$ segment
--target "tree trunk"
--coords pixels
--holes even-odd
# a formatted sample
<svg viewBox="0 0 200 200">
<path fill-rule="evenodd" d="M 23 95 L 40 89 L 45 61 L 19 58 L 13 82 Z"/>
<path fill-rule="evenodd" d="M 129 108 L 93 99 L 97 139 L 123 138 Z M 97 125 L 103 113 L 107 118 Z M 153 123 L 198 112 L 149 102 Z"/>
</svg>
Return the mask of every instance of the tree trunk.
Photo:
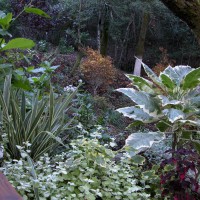
<svg viewBox="0 0 200 200">
<path fill-rule="evenodd" d="M 133 19 L 131 19 L 128 24 L 126 30 L 125 35 L 123 40 L 121 50 L 122 48 L 120 55 L 119 62 L 118 60 L 118 65 L 121 66 L 122 62 L 122 57 L 123 57 L 126 46 L 126 43 L 128 39 L 129 31 L 130 27 L 133 22 Z"/>
<path fill-rule="evenodd" d="M 108 38 L 109 34 L 110 18 L 110 9 L 108 5 L 104 5 L 104 9 L 102 13 L 101 21 L 101 25 L 100 30 L 101 30 L 100 35 L 101 35 L 100 40 L 100 53 L 102 56 L 106 56 L 107 54 Z"/>
<path fill-rule="evenodd" d="M 174 14 L 187 23 L 187 24 L 192 30 L 196 36 L 199 43 L 200 43 L 200 5 L 200 1 L 198 0 L 161 0 Z"/>
<path fill-rule="evenodd" d="M 81 46 L 81 42 L 82 44 L 81 39 L 81 14 L 82 10 L 83 0 L 79 0 L 79 6 L 78 21 L 78 31 L 77 29 L 78 35 L 78 46 Z"/>
<path fill-rule="evenodd" d="M 144 52 L 144 46 L 145 42 L 146 34 L 148 28 L 149 20 L 149 13 L 146 11 L 143 12 L 142 22 L 140 30 L 139 38 L 138 41 L 135 52 L 135 56 L 139 59 L 136 59 L 134 69 L 134 75 L 140 76 L 141 74 L 141 63 Z"/>
<path fill-rule="evenodd" d="M 101 30 L 100 32 L 101 28 L 101 9 L 99 9 L 98 19 L 97 30 L 97 48 L 100 53 L 101 38 Z M 100 5 L 99 6 L 100 8 Z"/>
</svg>

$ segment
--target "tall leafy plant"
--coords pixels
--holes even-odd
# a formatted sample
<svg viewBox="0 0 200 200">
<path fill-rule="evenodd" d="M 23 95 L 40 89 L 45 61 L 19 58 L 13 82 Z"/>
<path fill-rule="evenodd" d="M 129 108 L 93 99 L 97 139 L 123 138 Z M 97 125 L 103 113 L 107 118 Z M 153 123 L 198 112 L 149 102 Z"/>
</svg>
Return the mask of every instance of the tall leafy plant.
<svg viewBox="0 0 200 200">
<path fill-rule="evenodd" d="M 9 28 L 12 24 L 22 13 L 27 12 L 25 13 L 30 13 L 45 17 L 46 18 L 50 18 L 50 16 L 40 9 L 32 7 L 31 6 L 31 5 L 32 0 L 20 13 L 18 16 L 14 17 L 12 13 L 7 13 L 7 14 L 0 10 L 0 53 L 3 52 L 15 49 L 29 49 L 35 46 L 35 44 L 32 40 L 24 38 L 16 38 L 12 39 L 12 35 L 9 32 Z M 2 85 L 4 80 L 5 76 L 12 72 L 14 66 L 10 63 L 5 63 L 5 59 L 0 58 L 0 70 L 1 74 L 0 79 L 0 85 Z M 24 89 L 24 88 L 29 88 L 29 84 L 28 87 L 24 87 L 22 86 L 28 84 L 28 80 L 13 80 L 13 82 L 18 82 L 15 84 Z"/>
<path fill-rule="evenodd" d="M 158 130 L 157 132 L 143 133 L 135 133 L 129 136 L 126 142 L 126 144 L 140 151 L 145 147 L 150 147 L 155 141 L 159 141 L 165 138 L 165 134 L 167 133 L 172 135 L 172 149 L 175 151 L 179 145 L 183 145 L 191 141 L 200 153 L 200 143 L 198 139 L 199 132 L 198 128 L 200 125 L 200 95 L 199 91 L 200 77 L 200 68 L 194 69 L 189 66 L 184 66 L 168 67 L 158 76 L 146 65 L 142 63 L 145 71 L 149 78 L 144 78 L 132 75 L 127 75 L 132 82 L 134 88 L 121 88 L 116 90 L 121 92 L 129 97 L 134 102 L 134 106 L 122 108 L 116 110 L 125 116 L 134 119 L 134 122 L 130 125 L 145 124 L 155 122 Z"/>
<path fill-rule="evenodd" d="M 51 87 L 50 93 L 48 97 L 38 101 L 38 95 L 34 95 L 32 101 L 32 106 L 27 108 L 26 104 L 27 104 L 24 92 L 14 91 L 11 86 L 11 76 L 7 76 L 4 85 L 4 91 L 0 95 L 1 116 L 2 124 L 2 129 L 4 136 L 3 140 L 5 147 L 6 151 L 14 158 L 19 158 L 20 156 L 17 146 L 23 146 L 27 142 L 31 144 L 28 148 L 30 151 L 30 156 L 34 159 L 36 159 L 43 154 L 48 152 L 49 153 L 53 152 L 60 142 L 61 144 L 63 140 L 59 136 L 64 130 L 68 129 L 70 125 L 73 120 L 66 120 L 66 111 L 71 104 L 72 100 L 77 93 L 77 89 L 70 94 L 66 95 L 62 95 L 56 99 L 54 93 Z"/>
</svg>

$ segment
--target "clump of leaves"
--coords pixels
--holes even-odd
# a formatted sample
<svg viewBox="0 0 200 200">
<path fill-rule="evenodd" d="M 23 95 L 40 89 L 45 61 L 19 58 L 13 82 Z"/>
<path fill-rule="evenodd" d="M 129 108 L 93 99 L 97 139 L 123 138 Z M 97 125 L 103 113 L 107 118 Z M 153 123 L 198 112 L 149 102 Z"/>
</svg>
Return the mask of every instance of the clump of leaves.
<svg viewBox="0 0 200 200">
<path fill-rule="evenodd" d="M 161 185 L 162 195 L 163 197 L 167 196 L 177 200 L 187 199 L 185 200 L 194 199 L 199 199 L 200 197 L 199 169 L 200 161 L 199 155 L 195 152 L 190 150 L 184 149 L 178 149 L 177 151 L 173 152 L 174 156 L 168 159 L 166 159 L 162 162 L 160 166 L 161 174 Z M 165 153 L 172 153 L 172 150 L 170 150 Z"/>
<path fill-rule="evenodd" d="M 87 58 L 82 62 L 81 67 L 82 72 L 83 72 L 86 83 L 88 83 L 92 88 L 94 95 L 95 93 L 96 95 L 100 88 L 106 91 L 108 88 L 113 82 L 115 77 L 115 73 L 116 73 L 110 57 L 103 57 L 99 52 L 89 48 L 86 49 Z"/>
<path fill-rule="evenodd" d="M 4 92 L 0 94 L 1 120 L 3 136 L 2 136 L 5 149 L 9 154 L 13 158 L 19 158 L 20 156 L 17 146 L 23 146 L 23 142 L 28 142 L 32 144 L 28 148 L 30 151 L 30 156 L 35 159 L 47 152 L 53 152 L 56 148 L 62 141 L 59 137 L 64 130 L 68 129 L 73 119 L 71 120 L 66 120 L 66 111 L 71 105 L 73 97 L 77 94 L 77 89 L 71 93 L 66 95 L 62 95 L 58 98 L 56 98 L 52 88 L 50 90 L 50 94 L 45 98 L 39 100 L 39 93 L 33 96 L 29 105 L 27 100 L 23 91 L 15 91 L 11 86 L 11 76 L 7 76 L 4 85 Z"/>
<path fill-rule="evenodd" d="M 30 162 L 30 158 L 25 154 L 25 158 L 6 162 L 2 170 L 9 180 L 13 185 L 25 199 L 34 199 L 35 195 L 42 199 L 54 199 L 81 200 L 85 199 L 92 200 L 99 198 L 103 200 L 140 199 L 142 200 L 151 199 L 150 194 L 145 192 L 151 187 L 146 182 L 146 181 L 150 182 L 150 177 L 155 173 L 151 172 L 141 175 L 141 166 L 145 160 L 142 156 L 136 156 L 131 159 L 124 158 L 117 163 L 113 160 L 115 153 L 104 146 L 99 144 L 100 143 L 96 140 L 79 139 L 81 140 L 76 140 L 71 143 L 71 150 L 68 152 L 64 152 L 51 158 L 46 154 L 34 163 Z"/>
<path fill-rule="evenodd" d="M 132 82 L 135 88 L 121 88 L 116 90 L 125 94 L 134 102 L 134 106 L 117 109 L 118 111 L 127 117 L 134 119 L 134 122 L 129 126 L 133 126 L 141 124 L 156 122 L 157 132 L 143 133 L 133 133 L 128 139 L 126 144 L 131 146 L 135 149 L 140 151 L 145 148 L 151 147 L 154 142 L 159 142 L 165 138 L 165 134 L 172 134 L 172 148 L 175 152 L 178 146 L 181 146 L 192 141 L 197 150 L 200 152 L 200 143 L 196 136 L 200 134 L 197 130 L 200 124 L 200 102 L 200 95 L 199 91 L 200 77 L 200 68 L 194 69 L 189 66 L 178 66 L 174 67 L 168 66 L 158 77 L 149 67 L 142 63 L 146 73 L 148 74 L 148 79 L 132 75 L 127 75 Z"/>
</svg>

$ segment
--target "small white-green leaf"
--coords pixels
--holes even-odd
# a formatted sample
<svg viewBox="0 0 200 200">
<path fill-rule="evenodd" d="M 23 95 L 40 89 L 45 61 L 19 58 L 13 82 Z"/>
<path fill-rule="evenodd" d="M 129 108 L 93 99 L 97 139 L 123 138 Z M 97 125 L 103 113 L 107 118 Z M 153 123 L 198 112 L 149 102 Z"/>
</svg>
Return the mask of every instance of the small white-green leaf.
<svg viewBox="0 0 200 200">
<path fill-rule="evenodd" d="M 1 18 L 0 19 L 0 25 L 2 26 L 3 30 L 7 30 L 9 27 L 10 23 L 12 20 L 12 13 L 8 13 L 7 15 Z"/>
</svg>

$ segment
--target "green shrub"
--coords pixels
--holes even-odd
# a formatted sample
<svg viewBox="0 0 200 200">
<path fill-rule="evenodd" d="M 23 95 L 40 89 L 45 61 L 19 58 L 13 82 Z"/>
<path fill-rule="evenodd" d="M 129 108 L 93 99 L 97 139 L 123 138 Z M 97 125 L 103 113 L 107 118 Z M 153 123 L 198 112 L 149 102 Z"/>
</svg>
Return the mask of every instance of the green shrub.
<svg viewBox="0 0 200 200">
<path fill-rule="evenodd" d="M 2 116 L 1 120 L 2 120 L 3 139 L 5 150 L 9 153 L 12 158 L 19 158 L 20 156 L 17 146 L 23 146 L 23 142 L 28 142 L 32 144 L 28 149 L 32 158 L 35 159 L 47 152 L 52 152 L 52 154 L 59 143 L 55 141 L 62 141 L 59 137 L 64 130 L 68 129 L 70 124 L 72 120 L 66 121 L 66 110 L 71 106 L 72 98 L 77 94 L 77 89 L 73 92 L 66 96 L 62 94 L 59 98 L 55 98 L 55 95 L 51 87 L 49 96 L 43 98 L 39 100 L 39 95 L 33 95 L 32 100 L 30 103 L 30 106 L 27 106 L 27 100 L 25 96 L 24 92 L 16 91 L 12 89 L 11 84 L 11 76 L 7 76 L 4 86 L 4 90 L 3 94 L 0 94 L 0 101 Z"/>
</svg>

